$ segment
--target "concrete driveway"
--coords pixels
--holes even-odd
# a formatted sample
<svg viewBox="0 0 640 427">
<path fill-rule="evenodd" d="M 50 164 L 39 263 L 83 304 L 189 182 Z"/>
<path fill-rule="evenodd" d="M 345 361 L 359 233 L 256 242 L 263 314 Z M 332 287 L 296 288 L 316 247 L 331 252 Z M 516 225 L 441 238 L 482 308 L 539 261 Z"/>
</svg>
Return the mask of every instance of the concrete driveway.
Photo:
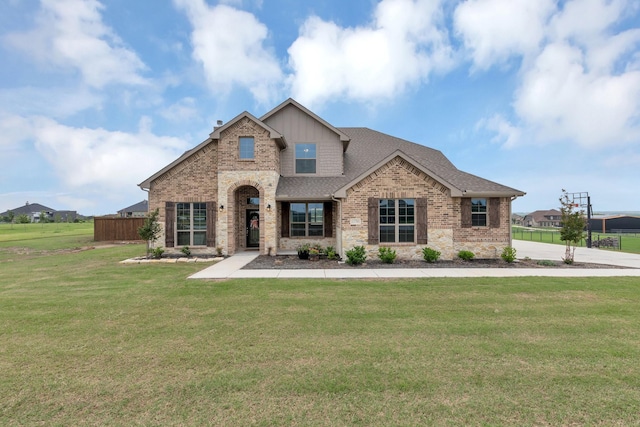
<svg viewBox="0 0 640 427">
<path fill-rule="evenodd" d="M 577 247 L 575 253 L 574 261 L 582 263 L 594 263 L 636 268 L 640 268 L 640 254 L 632 254 L 610 250 L 606 250 L 591 248 Z M 565 253 L 565 246 L 561 245 L 517 240 L 513 240 L 513 246 L 517 252 L 517 258 L 520 259 L 527 257 L 538 260 L 553 260 L 561 261 Z"/>
</svg>

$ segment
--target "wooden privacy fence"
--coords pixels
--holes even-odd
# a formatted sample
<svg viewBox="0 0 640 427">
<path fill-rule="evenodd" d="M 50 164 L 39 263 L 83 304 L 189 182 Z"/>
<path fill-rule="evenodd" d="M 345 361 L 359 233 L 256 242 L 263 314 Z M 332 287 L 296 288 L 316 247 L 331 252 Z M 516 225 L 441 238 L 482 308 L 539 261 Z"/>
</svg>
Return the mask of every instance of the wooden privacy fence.
<svg viewBox="0 0 640 427">
<path fill-rule="evenodd" d="M 144 225 L 145 218 L 141 217 L 130 218 L 110 217 L 94 217 L 94 241 L 131 241 L 142 240 L 138 233 L 138 228 Z"/>
</svg>

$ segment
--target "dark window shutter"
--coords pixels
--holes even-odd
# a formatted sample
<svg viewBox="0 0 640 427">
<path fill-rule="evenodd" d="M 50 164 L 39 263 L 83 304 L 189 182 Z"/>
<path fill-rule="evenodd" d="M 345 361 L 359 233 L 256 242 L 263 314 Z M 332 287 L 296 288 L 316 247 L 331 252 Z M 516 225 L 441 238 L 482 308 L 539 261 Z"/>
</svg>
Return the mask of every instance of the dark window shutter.
<svg viewBox="0 0 640 427">
<path fill-rule="evenodd" d="M 216 243 L 216 222 L 217 202 L 206 202 L 206 225 L 207 247 L 215 247 Z"/>
<path fill-rule="evenodd" d="M 489 201 L 489 219 L 490 227 L 495 228 L 500 227 L 500 198 L 490 198 Z"/>
<path fill-rule="evenodd" d="M 416 216 L 417 238 L 417 244 L 427 244 L 427 198 L 418 198 L 416 201 Z"/>
<path fill-rule="evenodd" d="M 368 244 L 379 244 L 379 199 L 375 198 L 368 198 Z"/>
<path fill-rule="evenodd" d="M 290 215 L 290 204 L 287 202 L 281 202 L 281 237 L 286 238 L 290 237 L 289 217 Z"/>
<path fill-rule="evenodd" d="M 174 247 L 175 221 L 175 202 L 165 202 L 165 247 Z"/>
<path fill-rule="evenodd" d="M 461 228 L 471 228 L 472 226 L 471 200 L 470 198 L 461 198 Z"/>
<path fill-rule="evenodd" d="M 324 237 L 333 237 L 333 202 L 324 202 Z"/>
</svg>

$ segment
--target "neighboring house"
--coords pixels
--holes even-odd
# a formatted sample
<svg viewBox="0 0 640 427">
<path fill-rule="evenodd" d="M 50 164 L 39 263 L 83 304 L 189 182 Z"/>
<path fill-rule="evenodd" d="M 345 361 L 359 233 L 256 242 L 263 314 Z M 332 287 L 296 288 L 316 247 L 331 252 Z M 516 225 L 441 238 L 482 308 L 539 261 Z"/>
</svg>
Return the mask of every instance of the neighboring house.
<svg viewBox="0 0 640 427">
<path fill-rule="evenodd" d="M 148 213 L 148 201 L 144 200 L 140 202 L 128 207 L 118 211 L 118 216 L 123 218 L 134 217 L 146 217 Z"/>
<path fill-rule="evenodd" d="M 549 210 L 540 210 L 533 212 L 529 214 L 524 217 L 524 225 L 530 227 L 560 227 L 562 214 L 560 211 L 553 209 Z"/>
<path fill-rule="evenodd" d="M 246 111 L 222 126 L 215 127 L 207 139 L 138 185 L 149 192 L 149 210 L 159 209 L 159 218 L 164 234 L 157 243 L 173 250 L 184 246 L 203 251 L 215 252 L 217 247 L 228 255 L 253 247 L 263 254 L 290 252 L 305 243 L 333 246 L 343 258 L 347 250 L 362 244 L 374 257 L 379 246 L 393 247 L 401 258 L 420 258 L 422 249 L 427 246 L 440 251 L 443 259 L 452 259 L 461 249 L 473 251 L 477 257 L 497 258 L 505 247 L 511 245 L 511 201 L 523 192 L 458 170 L 440 151 L 365 128 L 337 128 L 290 98 L 258 119 Z"/>
<path fill-rule="evenodd" d="M 517 225 L 521 226 L 524 225 L 524 216 L 515 213 L 511 215 L 511 221 L 512 225 Z"/>
<path fill-rule="evenodd" d="M 55 221 L 59 217 L 61 222 L 73 222 L 77 217 L 76 211 L 57 211 L 53 209 L 37 203 L 32 203 L 26 202 L 24 206 L 9 210 L 14 214 L 14 222 L 18 216 L 26 214 L 29 218 L 30 222 L 40 222 L 41 216 L 43 212 L 48 222 Z M 0 213 L 0 220 L 8 215 L 9 211 Z"/>
</svg>

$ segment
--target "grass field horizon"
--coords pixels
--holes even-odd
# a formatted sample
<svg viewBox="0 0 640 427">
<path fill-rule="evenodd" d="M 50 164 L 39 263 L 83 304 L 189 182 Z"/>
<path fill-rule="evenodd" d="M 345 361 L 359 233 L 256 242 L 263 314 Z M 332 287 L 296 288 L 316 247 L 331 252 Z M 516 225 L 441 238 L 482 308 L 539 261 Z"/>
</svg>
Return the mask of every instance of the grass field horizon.
<svg viewBox="0 0 640 427">
<path fill-rule="evenodd" d="M 187 280 L 188 276 L 203 267 L 193 264 L 122 265 L 118 261 L 145 253 L 144 243 L 102 247 L 91 241 L 92 235 L 80 225 L 55 233 L 43 228 L 22 240 L 0 234 L 0 425 L 368 425 L 639 425 L 640 388 L 640 278 L 488 278 L 399 280 Z"/>
</svg>

